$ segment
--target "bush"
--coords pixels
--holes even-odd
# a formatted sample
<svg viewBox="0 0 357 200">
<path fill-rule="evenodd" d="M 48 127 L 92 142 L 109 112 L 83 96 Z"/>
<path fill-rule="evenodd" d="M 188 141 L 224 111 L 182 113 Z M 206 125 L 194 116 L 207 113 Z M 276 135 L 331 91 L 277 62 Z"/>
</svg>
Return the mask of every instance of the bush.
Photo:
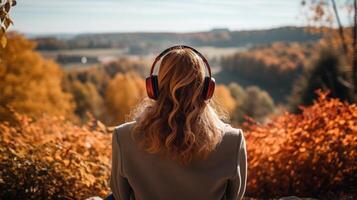
<svg viewBox="0 0 357 200">
<path fill-rule="evenodd" d="M 339 191 L 348 191 L 356 188 L 355 182 L 357 179 L 355 159 L 357 156 L 357 143 L 356 139 L 357 127 L 357 104 L 351 104 L 343 103 L 336 99 L 328 99 L 326 93 L 318 92 L 319 98 L 311 107 L 302 108 L 302 113 L 298 115 L 286 113 L 273 119 L 271 123 L 264 125 L 245 123 L 247 143 L 249 168 L 247 196 L 264 197 L 264 198 L 291 195 L 315 197 L 320 197 L 324 195 L 328 192 Z"/>
<path fill-rule="evenodd" d="M 302 114 L 296 115 L 286 113 L 273 119 L 271 123 L 264 125 L 245 123 L 245 128 L 248 152 L 248 186 L 246 196 L 264 198 L 295 195 L 305 197 L 321 197 L 330 192 L 339 194 L 331 199 L 340 199 L 354 189 L 357 178 L 355 160 L 357 156 L 357 143 L 356 139 L 357 125 L 357 105 L 353 104 L 342 103 L 337 99 L 328 99 L 326 93 L 319 93 L 319 99 L 310 107 L 302 108 Z M 108 183 L 110 172 L 111 144 L 111 135 L 103 124 L 93 120 L 82 126 L 75 125 L 61 118 L 44 116 L 34 120 L 25 116 L 13 113 L 15 121 L 14 125 L 4 122 L 0 123 L 0 199 L 84 199 L 94 195 L 104 197 L 109 191 Z"/>
<path fill-rule="evenodd" d="M 17 119 L 15 126 L 10 126 L 7 122 L 0 123 L 0 199 L 83 199 L 93 196 L 104 196 L 109 193 L 108 182 L 110 170 L 111 146 L 111 135 L 106 133 L 106 128 L 99 122 L 84 125 L 80 127 L 67 122 L 60 118 L 50 117 L 43 117 L 37 120 L 33 120 L 25 116 L 15 114 Z"/>
</svg>

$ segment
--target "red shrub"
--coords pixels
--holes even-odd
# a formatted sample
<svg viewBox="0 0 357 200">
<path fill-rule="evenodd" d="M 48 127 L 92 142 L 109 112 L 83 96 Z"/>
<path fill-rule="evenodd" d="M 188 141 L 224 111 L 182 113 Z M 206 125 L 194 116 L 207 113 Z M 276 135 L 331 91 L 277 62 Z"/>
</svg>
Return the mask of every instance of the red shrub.
<svg viewBox="0 0 357 200">
<path fill-rule="evenodd" d="M 319 99 L 311 106 L 306 108 L 302 108 L 302 114 L 296 115 L 286 113 L 273 119 L 271 123 L 264 125 L 259 125 L 245 124 L 247 135 L 248 160 L 249 164 L 248 185 L 247 195 L 258 197 L 273 197 L 291 195 L 318 197 L 334 190 L 342 191 L 355 190 L 357 175 L 356 171 L 357 167 L 356 161 L 357 155 L 357 104 L 350 105 L 341 102 L 337 99 L 328 99 L 326 93 L 319 92 Z"/>
</svg>

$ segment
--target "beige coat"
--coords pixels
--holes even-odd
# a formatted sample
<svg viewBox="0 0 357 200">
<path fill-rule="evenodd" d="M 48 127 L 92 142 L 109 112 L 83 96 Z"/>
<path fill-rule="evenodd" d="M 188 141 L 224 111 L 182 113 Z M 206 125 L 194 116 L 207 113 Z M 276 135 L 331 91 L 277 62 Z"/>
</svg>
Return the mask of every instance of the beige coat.
<svg viewBox="0 0 357 200">
<path fill-rule="evenodd" d="M 210 155 L 206 160 L 193 162 L 187 166 L 183 166 L 167 158 L 160 157 L 158 154 L 150 154 L 140 149 L 136 143 L 132 140 L 130 133 L 131 128 L 135 121 L 116 126 L 112 139 L 112 171 L 110 181 L 110 185 L 114 196 L 116 200 L 127 200 L 131 199 L 144 200 L 200 200 L 241 199 L 245 191 L 247 175 L 247 161 L 245 140 L 241 129 L 236 129 L 227 124 L 224 124 L 224 135 L 222 141 Z"/>
</svg>

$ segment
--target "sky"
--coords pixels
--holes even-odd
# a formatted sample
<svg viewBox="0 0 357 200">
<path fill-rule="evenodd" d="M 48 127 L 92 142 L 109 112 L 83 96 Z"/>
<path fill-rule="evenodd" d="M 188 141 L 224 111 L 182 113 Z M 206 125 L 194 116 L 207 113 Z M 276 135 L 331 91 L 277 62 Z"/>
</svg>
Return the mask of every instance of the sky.
<svg viewBox="0 0 357 200">
<path fill-rule="evenodd" d="M 14 26 L 10 29 L 19 31 L 23 33 L 32 34 L 71 33 L 125 32 L 183 32 L 206 31 L 216 28 L 227 28 L 231 30 L 243 30 L 272 28 L 282 26 L 300 26 L 304 25 L 304 19 L 301 15 L 301 8 L 300 4 L 301 0 L 18 0 L 16 5 L 11 12 L 11 16 L 14 22 Z"/>
</svg>

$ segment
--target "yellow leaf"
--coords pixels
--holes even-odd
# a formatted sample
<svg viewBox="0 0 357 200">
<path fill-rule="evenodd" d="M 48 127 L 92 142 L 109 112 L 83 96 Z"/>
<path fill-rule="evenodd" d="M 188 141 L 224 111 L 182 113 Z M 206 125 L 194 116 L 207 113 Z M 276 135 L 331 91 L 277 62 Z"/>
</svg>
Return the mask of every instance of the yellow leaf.
<svg viewBox="0 0 357 200">
<path fill-rule="evenodd" d="M 0 41 L 2 48 L 5 48 L 7 44 L 7 38 L 4 36 L 2 36 Z"/>
</svg>

